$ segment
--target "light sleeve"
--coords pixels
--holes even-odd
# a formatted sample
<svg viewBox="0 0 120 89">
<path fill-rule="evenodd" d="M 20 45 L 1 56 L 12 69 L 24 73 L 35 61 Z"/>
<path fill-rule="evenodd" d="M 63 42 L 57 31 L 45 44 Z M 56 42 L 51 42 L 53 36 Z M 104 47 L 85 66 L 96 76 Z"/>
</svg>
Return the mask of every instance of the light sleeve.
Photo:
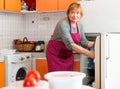
<svg viewBox="0 0 120 89">
<path fill-rule="evenodd" d="M 59 25 L 60 30 L 59 30 L 62 40 L 66 46 L 69 50 L 72 50 L 72 45 L 70 45 L 74 42 L 70 34 L 70 30 L 69 23 L 66 22 L 66 21 L 62 21 L 64 22 L 60 23 L 60 27 Z"/>
</svg>

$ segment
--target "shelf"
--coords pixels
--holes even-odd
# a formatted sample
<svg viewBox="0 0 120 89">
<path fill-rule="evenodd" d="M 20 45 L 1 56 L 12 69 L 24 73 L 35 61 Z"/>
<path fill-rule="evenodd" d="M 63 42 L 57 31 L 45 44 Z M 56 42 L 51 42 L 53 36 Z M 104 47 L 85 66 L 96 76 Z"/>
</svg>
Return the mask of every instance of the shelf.
<svg viewBox="0 0 120 89">
<path fill-rule="evenodd" d="M 36 12 L 38 11 L 21 11 L 21 13 L 26 14 L 38 13 Z"/>
</svg>

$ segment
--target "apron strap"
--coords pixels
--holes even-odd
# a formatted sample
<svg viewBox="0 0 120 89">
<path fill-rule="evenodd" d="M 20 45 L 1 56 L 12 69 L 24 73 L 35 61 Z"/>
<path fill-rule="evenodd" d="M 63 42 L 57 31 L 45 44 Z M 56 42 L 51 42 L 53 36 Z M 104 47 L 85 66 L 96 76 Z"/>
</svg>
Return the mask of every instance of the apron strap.
<svg viewBox="0 0 120 89">
<path fill-rule="evenodd" d="M 69 19 L 68 18 L 70 29 L 70 33 L 72 33 L 72 27 Z M 78 24 L 76 22 L 77 32 L 79 32 Z"/>
</svg>

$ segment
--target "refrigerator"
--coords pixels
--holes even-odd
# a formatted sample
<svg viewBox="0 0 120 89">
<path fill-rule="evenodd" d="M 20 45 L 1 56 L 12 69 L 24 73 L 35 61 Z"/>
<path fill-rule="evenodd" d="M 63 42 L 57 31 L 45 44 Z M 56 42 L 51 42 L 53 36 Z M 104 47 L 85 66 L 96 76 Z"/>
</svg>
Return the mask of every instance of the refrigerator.
<svg viewBox="0 0 120 89">
<path fill-rule="evenodd" d="M 119 83 L 120 75 L 120 69 L 119 71 L 120 65 L 120 51 L 119 53 L 120 47 L 120 33 L 118 32 L 105 32 L 103 33 L 99 33 L 101 34 L 97 36 L 95 42 L 95 48 L 94 46 L 95 52 L 95 60 L 94 58 L 95 66 L 95 79 L 93 87 L 95 87 L 97 89 L 120 89 L 120 81 Z"/>
<path fill-rule="evenodd" d="M 120 57 L 119 59 L 120 52 L 119 54 L 120 46 L 120 10 L 119 11 L 120 5 L 120 0 L 82 0 L 80 3 L 83 9 L 83 15 L 82 22 L 84 29 L 86 33 L 99 33 L 101 34 L 97 36 L 95 42 L 95 60 L 94 58 L 95 64 L 95 78 L 94 87 L 96 87 L 96 89 L 120 89 L 120 85 L 119 81 L 120 77 L 120 69 L 119 71 L 120 63 Z"/>
</svg>

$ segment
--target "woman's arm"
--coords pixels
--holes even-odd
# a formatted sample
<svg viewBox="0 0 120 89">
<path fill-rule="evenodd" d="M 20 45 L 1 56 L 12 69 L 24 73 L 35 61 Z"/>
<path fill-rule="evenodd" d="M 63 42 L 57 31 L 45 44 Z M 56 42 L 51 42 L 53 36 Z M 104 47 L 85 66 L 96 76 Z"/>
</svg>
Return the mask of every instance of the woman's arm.
<svg viewBox="0 0 120 89">
<path fill-rule="evenodd" d="M 74 43 L 72 43 L 72 48 L 74 52 L 75 50 L 75 52 L 83 54 L 93 59 L 95 58 L 95 55 L 93 51 L 90 51 Z"/>
</svg>

